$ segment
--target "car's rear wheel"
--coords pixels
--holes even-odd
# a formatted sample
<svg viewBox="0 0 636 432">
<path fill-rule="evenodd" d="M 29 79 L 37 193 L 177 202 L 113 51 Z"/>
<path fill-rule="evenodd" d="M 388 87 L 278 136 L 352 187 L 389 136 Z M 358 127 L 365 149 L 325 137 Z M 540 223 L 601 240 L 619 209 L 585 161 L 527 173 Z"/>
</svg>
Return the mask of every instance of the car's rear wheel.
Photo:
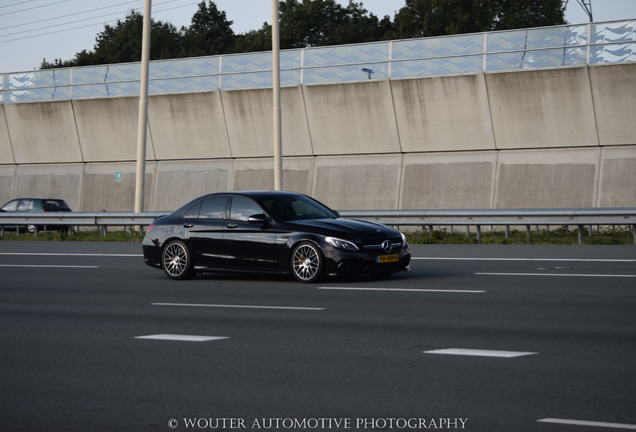
<svg viewBox="0 0 636 432">
<path fill-rule="evenodd" d="M 162 252 L 162 266 L 165 273 L 170 279 L 179 280 L 188 279 L 194 276 L 194 266 L 191 254 L 186 245 L 181 240 L 171 240 L 164 248 Z"/>
<path fill-rule="evenodd" d="M 324 271 L 324 259 L 320 250 L 315 244 L 308 242 L 304 242 L 294 247 L 291 257 L 291 265 L 292 273 L 296 280 L 307 283 L 316 282 L 322 278 Z"/>
</svg>

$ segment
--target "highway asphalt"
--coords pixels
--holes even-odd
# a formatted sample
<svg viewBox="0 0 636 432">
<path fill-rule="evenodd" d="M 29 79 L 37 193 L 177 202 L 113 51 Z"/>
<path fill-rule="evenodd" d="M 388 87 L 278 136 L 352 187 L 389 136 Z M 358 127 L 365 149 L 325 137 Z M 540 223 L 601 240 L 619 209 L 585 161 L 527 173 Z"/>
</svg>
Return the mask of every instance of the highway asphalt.
<svg viewBox="0 0 636 432">
<path fill-rule="evenodd" d="M 0 431 L 139 431 L 238 430 L 269 431 L 458 430 L 492 432 L 557 432 L 636 430 L 636 246 L 559 246 L 413 245 L 412 271 L 381 279 L 329 279 L 317 284 L 301 284 L 284 277 L 206 274 L 189 281 L 173 281 L 143 263 L 140 243 L 0 241 Z"/>
</svg>

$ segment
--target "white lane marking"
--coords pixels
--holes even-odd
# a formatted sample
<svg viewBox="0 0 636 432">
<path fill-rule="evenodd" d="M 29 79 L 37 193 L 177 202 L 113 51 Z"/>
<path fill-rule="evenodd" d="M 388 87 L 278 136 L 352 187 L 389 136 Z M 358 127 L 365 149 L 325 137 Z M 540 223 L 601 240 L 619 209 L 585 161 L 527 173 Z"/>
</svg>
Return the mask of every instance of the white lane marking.
<svg viewBox="0 0 636 432">
<path fill-rule="evenodd" d="M 167 306 L 190 307 L 197 307 L 220 308 L 235 308 L 258 309 L 265 309 L 288 310 L 302 310 L 317 311 L 324 310 L 327 308 L 305 307 L 295 307 L 273 306 L 242 305 L 233 305 L 211 304 L 198 304 L 176 303 L 151 303 L 151 305 L 156 306 Z"/>
<path fill-rule="evenodd" d="M 160 340 L 181 341 L 198 342 L 202 342 L 216 340 L 228 339 L 230 337 L 216 336 L 204 336 L 190 335 L 168 334 L 155 334 L 157 335 L 138 336 L 134 339 L 145 339 Z"/>
<path fill-rule="evenodd" d="M 586 421 L 580 420 L 562 419 L 556 418 L 543 418 L 536 421 L 539 422 L 561 424 L 584 426 L 599 427 L 619 429 L 628 430 L 636 430 L 636 425 L 632 424 L 610 423 L 606 422 Z"/>
<path fill-rule="evenodd" d="M 0 253 L 0 255 L 11 256 L 75 256 L 82 257 L 80 256 L 93 257 L 143 257 L 143 254 L 108 254 L 86 253 L 8 253 Z"/>
<path fill-rule="evenodd" d="M 90 266 L 68 265 L 27 265 L 5 264 L 0 264 L 0 267 L 9 267 L 32 268 L 72 268 L 79 269 L 83 268 L 90 269 L 100 268 L 100 266 Z"/>
<path fill-rule="evenodd" d="M 487 291 L 482 290 L 455 290 L 433 289 L 420 289 L 386 288 L 345 287 L 318 287 L 318 289 L 325 290 L 347 290 L 370 291 L 388 291 L 417 292 L 429 292 L 452 293 L 483 293 Z"/>
<path fill-rule="evenodd" d="M 494 357 L 505 358 L 510 358 L 530 355 L 539 354 L 536 352 L 529 352 L 507 351 L 491 350 L 473 349 L 451 348 L 443 349 L 424 351 L 422 352 L 429 354 L 457 355 L 470 356 Z"/>
<path fill-rule="evenodd" d="M 511 258 L 501 257 L 497 258 L 479 257 L 411 257 L 412 260 L 441 260 L 474 261 L 544 261 L 567 262 L 636 262 L 636 259 L 592 259 L 562 258 Z"/>
<path fill-rule="evenodd" d="M 618 274 L 581 274 L 541 273 L 497 273 L 483 272 L 474 273 L 475 275 L 498 276 L 544 276 L 567 277 L 600 277 L 623 278 L 636 278 L 636 275 Z"/>
</svg>

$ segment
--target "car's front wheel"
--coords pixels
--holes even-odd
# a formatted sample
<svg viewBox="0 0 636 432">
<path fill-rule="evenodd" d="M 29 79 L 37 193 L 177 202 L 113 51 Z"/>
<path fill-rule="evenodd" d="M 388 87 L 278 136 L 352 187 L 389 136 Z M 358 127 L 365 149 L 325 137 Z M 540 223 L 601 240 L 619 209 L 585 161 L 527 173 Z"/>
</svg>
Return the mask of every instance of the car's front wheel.
<svg viewBox="0 0 636 432">
<path fill-rule="evenodd" d="M 291 265 L 292 273 L 297 281 L 309 283 L 316 282 L 322 278 L 324 270 L 324 259 L 320 250 L 315 244 L 308 242 L 303 242 L 296 246 L 293 250 L 291 257 Z"/>
<path fill-rule="evenodd" d="M 194 267 L 192 258 L 190 252 L 185 244 L 179 240 L 171 240 L 164 248 L 162 252 L 162 266 L 165 273 L 170 279 L 179 280 L 188 279 L 194 276 Z"/>
</svg>

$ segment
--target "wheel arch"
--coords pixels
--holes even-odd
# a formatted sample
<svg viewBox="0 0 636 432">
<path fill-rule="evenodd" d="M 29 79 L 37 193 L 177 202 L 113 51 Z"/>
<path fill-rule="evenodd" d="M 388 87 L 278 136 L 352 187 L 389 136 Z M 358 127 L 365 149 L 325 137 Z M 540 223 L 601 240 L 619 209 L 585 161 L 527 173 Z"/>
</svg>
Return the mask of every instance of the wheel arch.
<svg viewBox="0 0 636 432">
<path fill-rule="evenodd" d="M 294 243 L 290 249 L 290 253 L 288 261 L 289 270 L 293 277 L 298 281 L 308 283 L 319 282 L 326 274 L 325 270 L 326 258 L 322 248 L 317 241 L 304 238 Z M 298 257 L 297 252 L 304 247 L 315 250 L 315 259 L 308 258 L 306 260 L 302 257 Z M 294 268 L 297 263 L 298 268 Z"/>
<path fill-rule="evenodd" d="M 191 279 L 196 274 L 194 256 L 188 244 L 184 239 L 173 237 L 162 245 L 160 256 L 161 267 L 164 272 L 170 279 L 177 280 Z M 168 259 L 170 263 L 169 267 L 164 265 Z"/>
<path fill-rule="evenodd" d="M 191 247 L 188 241 L 185 239 L 176 235 L 175 236 L 173 232 L 173 235 L 162 240 L 161 245 L 159 251 L 159 256 L 161 257 L 163 256 L 163 252 L 167 246 L 169 244 L 173 241 L 181 241 L 187 247 L 188 251 L 193 258 L 195 257 L 192 253 Z M 163 263 L 161 259 L 160 260 L 160 264 L 162 269 L 163 269 Z"/>
</svg>

